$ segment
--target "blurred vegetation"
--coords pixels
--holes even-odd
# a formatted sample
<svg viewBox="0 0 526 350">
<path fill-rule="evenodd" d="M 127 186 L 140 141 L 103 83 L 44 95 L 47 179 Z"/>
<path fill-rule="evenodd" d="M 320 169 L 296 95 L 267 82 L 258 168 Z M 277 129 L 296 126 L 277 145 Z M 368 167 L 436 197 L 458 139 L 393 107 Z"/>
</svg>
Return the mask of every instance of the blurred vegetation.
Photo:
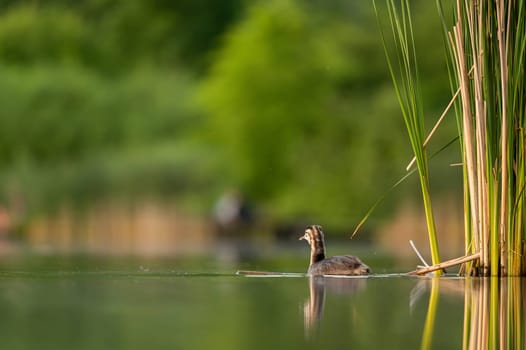
<svg viewBox="0 0 526 350">
<path fill-rule="evenodd" d="M 215 197 L 227 188 L 237 188 L 270 217 L 283 222 L 304 219 L 348 229 L 358 221 L 371 203 L 402 175 L 410 156 L 406 135 L 388 75 L 377 27 L 370 2 L 337 1 L 163 0 L 50 0 L 42 1 L 4 0 L 0 5 L 0 201 L 8 204 L 14 197 L 23 198 L 28 214 L 48 211 L 66 202 L 82 207 L 107 196 L 173 196 L 203 214 L 207 214 Z M 438 116 L 450 97 L 439 20 L 433 4 L 415 4 L 423 77 L 427 112 Z M 453 121 L 438 136 L 431 147 L 440 148 L 456 134 Z M 438 185 L 450 182 L 448 164 L 440 164 Z"/>
</svg>

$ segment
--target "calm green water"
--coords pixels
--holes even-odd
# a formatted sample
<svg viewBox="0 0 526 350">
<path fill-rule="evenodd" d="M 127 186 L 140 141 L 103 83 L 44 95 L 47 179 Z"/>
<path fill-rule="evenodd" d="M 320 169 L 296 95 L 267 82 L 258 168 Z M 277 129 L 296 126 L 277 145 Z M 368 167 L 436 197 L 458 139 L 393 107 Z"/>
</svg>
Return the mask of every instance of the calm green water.
<svg viewBox="0 0 526 350">
<path fill-rule="evenodd" d="M 360 279 L 346 279 L 324 278 L 312 280 L 306 277 L 251 277 L 223 274 L 186 273 L 164 267 L 148 268 L 140 266 L 131 267 L 124 263 L 117 267 L 85 264 L 48 264 L 46 268 L 36 269 L 29 264 L 2 264 L 0 260 L 0 336 L 2 348 L 7 349 L 277 349 L 420 349 L 430 296 L 431 279 L 381 275 Z M 434 318 L 432 347 L 438 349 L 461 348 L 464 310 L 464 280 L 445 278 L 439 281 L 438 309 Z"/>
</svg>

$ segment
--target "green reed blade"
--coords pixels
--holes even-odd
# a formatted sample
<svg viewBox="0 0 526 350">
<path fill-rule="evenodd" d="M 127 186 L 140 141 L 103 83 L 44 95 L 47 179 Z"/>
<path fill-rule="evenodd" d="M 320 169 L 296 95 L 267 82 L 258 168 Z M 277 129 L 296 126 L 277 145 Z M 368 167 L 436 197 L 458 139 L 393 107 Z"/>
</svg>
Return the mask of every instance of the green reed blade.
<svg viewBox="0 0 526 350">
<path fill-rule="evenodd" d="M 424 126 L 424 115 L 420 90 L 418 69 L 411 16 L 410 4 L 408 0 L 400 0 L 397 7 L 394 0 L 386 0 L 388 16 L 391 27 L 392 40 L 395 44 L 395 58 L 392 58 L 387 48 L 386 37 L 383 31 L 376 3 L 373 1 L 374 9 L 378 20 L 385 53 L 389 70 L 404 120 L 409 139 L 416 161 L 420 183 L 428 232 L 428 235 L 433 265 L 440 263 L 440 256 L 430 193 L 429 180 L 428 159 L 424 144 L 425 135 Z"/>
</svg>

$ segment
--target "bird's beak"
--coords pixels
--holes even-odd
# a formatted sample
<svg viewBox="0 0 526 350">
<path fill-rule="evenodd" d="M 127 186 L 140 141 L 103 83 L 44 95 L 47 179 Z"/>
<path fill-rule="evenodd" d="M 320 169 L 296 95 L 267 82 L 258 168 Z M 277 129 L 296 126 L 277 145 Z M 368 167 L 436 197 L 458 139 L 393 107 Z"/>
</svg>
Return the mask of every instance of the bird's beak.
<svg viewBox="0 0 526 350">
<path fill-rule="evenodd" d="M 298 240 L 304 240 L 305 238 L 305 236 L 301 236 L 301 238 L 300 236 Z"/>
</svg>

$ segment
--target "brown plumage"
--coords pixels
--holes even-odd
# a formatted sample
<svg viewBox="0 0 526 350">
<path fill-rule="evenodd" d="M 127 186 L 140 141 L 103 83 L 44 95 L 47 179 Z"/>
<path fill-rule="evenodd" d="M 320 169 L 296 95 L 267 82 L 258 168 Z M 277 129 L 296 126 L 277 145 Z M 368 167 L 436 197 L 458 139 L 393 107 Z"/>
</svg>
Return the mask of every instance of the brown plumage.
<svg viewBox="0 0 526 350">
<path fill-rule="evenodd" d="M 323 232 L 321 226 L 317 225 L 313 225 L 306 228 L 304 236 L 298 238 L 301 240 L 306 240 L 311 247 L 310 266 L 309 264 L 308 274 L 312 276 L 319 275 L 366 275 L 371 272 L 370 268 L 366 265 L 357 257 L 348 255 L 342 256 L 336 256 L 328 258 L 325 257 L 325 245 Z"/>
</svg>

